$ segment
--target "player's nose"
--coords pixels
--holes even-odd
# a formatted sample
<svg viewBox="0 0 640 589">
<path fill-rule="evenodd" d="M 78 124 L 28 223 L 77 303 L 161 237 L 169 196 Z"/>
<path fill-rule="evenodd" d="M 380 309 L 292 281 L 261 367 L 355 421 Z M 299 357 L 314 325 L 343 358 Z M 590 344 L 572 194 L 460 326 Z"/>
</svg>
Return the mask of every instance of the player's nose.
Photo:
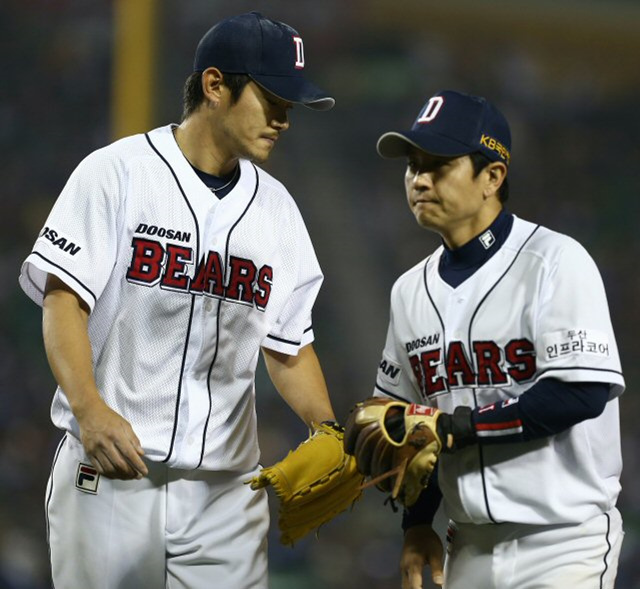
<svg viewBox="0 0 640 589">
<path fill-rule="evenodd" d="M 272 109 L 271 116 L 271 126 L 279 131 L 284 131 L 288 129 L 290 124 L 289 117 L 289 112 L 288 112 L 291 107 L 289 103 L 283 103 L 279 104 Z"/>
<path fill-rule="evenodd" d="M 283 113 L 273 117 L 272 121 L 271 126 L 281 132 L 285 131 L 289 128 L 290 124 L 288 115 L 285 110 Z"/>
<path fill-rule="evenodd" d="M 418 190 L 421 189 L 429 188 L 433 186 L 433 180 L 432 175 L 429 171 L 425 170 L 417 170 L 411 173 L 410 178 L 410 182 L 411 186 Z"/>
</svg>

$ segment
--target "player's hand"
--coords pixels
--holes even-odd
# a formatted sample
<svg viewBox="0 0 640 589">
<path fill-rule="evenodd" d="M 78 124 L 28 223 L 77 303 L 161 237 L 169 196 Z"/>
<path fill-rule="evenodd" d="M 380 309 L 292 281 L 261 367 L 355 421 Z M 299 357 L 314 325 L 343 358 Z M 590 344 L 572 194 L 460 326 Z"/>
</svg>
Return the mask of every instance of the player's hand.
<svg viewBox="0 0 640 589">
<path fill-rule="evenodd" d="M 443 547 L 440 538 L 430 525 L 418 525 L 408 529 L 405 533 L 400 565 L 402 578 L 402 589 L 423 589 L 423 568 L 428 565 L 431 570 L 432 581 L 438 586 L 442 586 L 444 581 L 443 564 Z"/>
<path fill-rule="evenodd" d="M 148 474 L 148 470 L 142 458 L 144 453 L 139 440 L 129 423 L 101 400 L 84 409 L 80 415 L 76 415 L 80 428 L 81 441 L 91 462 L 98 472 L 108 478 L 125 480 L 139 479 Z"/>
</svg>

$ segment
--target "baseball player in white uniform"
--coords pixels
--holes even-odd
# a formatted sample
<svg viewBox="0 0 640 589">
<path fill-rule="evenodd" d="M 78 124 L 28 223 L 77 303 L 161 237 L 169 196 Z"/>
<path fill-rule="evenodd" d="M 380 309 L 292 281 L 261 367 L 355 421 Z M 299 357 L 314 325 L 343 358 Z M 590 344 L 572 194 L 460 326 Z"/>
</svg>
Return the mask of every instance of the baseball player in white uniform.
<svg viewBox="0 0 640 589">
<path fill-rule="evenodd" d="M 449 589 L 613 589 L 623 534 L 621 518 L 616 508 L 621 468 L 618 399 L 625 387 L 602 279 L 591 256 L 574 239 L 516 217 L 505 210 L 511 143 L 509 126 L 503 115 L 484 98 L 444 90 L 429 98 L 409 131 L 384 133 L 376 146 L 381 157 L 407 157 L 405 185 L 408 204 L 420 225 L 441 235 L 442 246 L 399 278 L 392 289 L 390 323 L 374 393 L 434 407 L 452 415 L 452 445 L 440 456 L 437 472 L 416 504 L 404 512 L 405 537 L 401 563 L 404 589 L 421 588 L 423 567 L 429 564 L 434 582 Z M 450 521 L 444 570 L 442 543 L 430 525 L 441 498 Z"/>
<path fill-rule="evenodd" d="M 334 100 L 304 78 L 305 56 L 302 37 L 288 26 L 253 12 L 221 21 L 204 35 L 196 51 L 194 69 L 185 86 L 185 114 L 183 122 L 122 139 L 87 156 L 72 173 L 23 267 L 19 281 L 28 295 L 43 308 L 44 343 L 58 385 L 51 411 L 53 423 L 66 433 L 56 453 L 45 499 L 53 581 L 59 588 L 267 588 L 266 537 L 269 520 L 265 490 L 252 491 L 245 482 L 258 472 L 254 376 L 261 348 L 275 388 L 308 426 L 335 418 L 313 346 L 312 309 L 323 277 L 300 212 L 285 187 L 255 164 L 266 161 L 280 134 L 289 127 L 288 110 L 297 103 L 322 111 L 333 107 Z"/>
</svg>

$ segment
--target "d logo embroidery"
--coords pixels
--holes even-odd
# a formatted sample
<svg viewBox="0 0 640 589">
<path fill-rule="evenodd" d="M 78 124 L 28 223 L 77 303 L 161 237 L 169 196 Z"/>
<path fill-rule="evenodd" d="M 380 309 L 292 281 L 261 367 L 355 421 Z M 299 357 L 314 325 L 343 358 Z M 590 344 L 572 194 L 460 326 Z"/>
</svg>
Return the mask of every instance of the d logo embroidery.
<svg viewBox="0 0 640 589">
<path fill-rule="evenodd" d="M 441 108 L 444 103 L 444 99 L 440 96 L 431 97 L 417 121 L 417 123 L 428 123 L 435 119 Z"/>
<path fill-rule="evenodd" d="M 293 36 L 293 40 L 294 42 L 296 55 L 295 66 L 296 69 L 303 69 L 305 64 L 304 51 L 302 38 L 298 36 Z"/>
</svg>

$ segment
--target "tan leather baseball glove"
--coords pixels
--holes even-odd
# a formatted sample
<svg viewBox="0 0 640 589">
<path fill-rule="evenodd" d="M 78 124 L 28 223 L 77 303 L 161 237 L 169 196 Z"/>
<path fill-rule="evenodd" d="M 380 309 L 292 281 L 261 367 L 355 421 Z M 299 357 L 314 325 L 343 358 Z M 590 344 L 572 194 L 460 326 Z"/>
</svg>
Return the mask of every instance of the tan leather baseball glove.
<svg viewBox="0 0 640 589">
<path fill-rule="evenodd" d="M 343 428 L 332 422 L 324 422 L 316 427 L 313 434 L 282 460 L 269 467 L 262 469 L 259 475 L 248 481 L 254 490 L 272 485 L 279 499 L 279 528 L 281 532 L 280 541 L 286 545 L 290 545 L 352 506 L 362 493 L 363 476 L 358 472 L 354 457 L 345 453 L 343 440 L 344 434 Z"/>
<path fill-rule="evenodd" d="M 437 429 L 438 419 L 445 414 L 431 407 L 376 397 L 367 399 L 353 407 L 345 426 L 345 451 L 355 457 L 358 470 L 371 479 L 365 486 L 376 485 L 380 490 L 390 493 L 393 499 L 397 499 L 406 506 L 413 505 L 426 485 L 444 446 Z"/>
</svg>

